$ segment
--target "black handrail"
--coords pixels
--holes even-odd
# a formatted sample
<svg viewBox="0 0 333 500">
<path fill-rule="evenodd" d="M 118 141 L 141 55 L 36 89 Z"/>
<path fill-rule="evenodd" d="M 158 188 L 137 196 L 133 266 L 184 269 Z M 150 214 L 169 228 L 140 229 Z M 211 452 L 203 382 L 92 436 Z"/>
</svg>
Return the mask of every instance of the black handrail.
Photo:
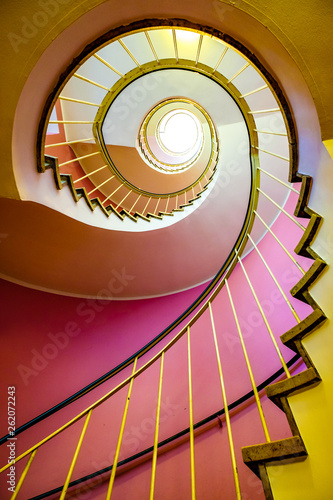
<svg viewBox="0 0 333 500">
<path fill-rule="evenodd" d="M 70 482 L 68 488 L 78 485 L 112 470 L 113 465 L 104 468 Z M 125 459 L 118 462 L 117 466 L 125 465 L 152 452 L 154 447 L 152 446 Z M 223 407 L 222 409 L 212 414 L 193 425 L 194 429 L 197 429 L 226 413 Z M 190 432 L 190 428 L 189 427 L 158 443 L 158 449 L 184 436 Z M 259 392 L 276 379 L 285 373 L 283 368 L 281 368 L 259 385 L 257 387 L 257 391 Z M 228 410 L 230 411 L 248 400 L 254 396 L 254 391 L 252 390 L 239 398 L 228 406 Z M 41 500 L 47 497 L 62 491 L 63 486 L 58 487 L 31 498 L 28 500 Z M 289 369 L 295 362 L 301 358 L 300 354 L 296 354 L 287 364 Z"/>
</svg>

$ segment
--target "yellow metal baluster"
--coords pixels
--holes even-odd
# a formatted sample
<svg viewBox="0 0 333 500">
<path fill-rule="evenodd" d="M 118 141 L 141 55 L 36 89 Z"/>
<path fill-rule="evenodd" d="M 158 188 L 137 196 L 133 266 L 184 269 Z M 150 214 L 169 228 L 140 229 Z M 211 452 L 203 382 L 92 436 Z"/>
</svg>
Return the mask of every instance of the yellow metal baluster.
<svg viewBox="0 0 333 500">
<path fill-rule="evenodd" d="M 94 53 L 94 57 L 97 59 L 106 66 L 114 72 L 119 76 L 123 78 L 124 78 L 124 75 L 116 69 L 101 57 L 99 55 L 95 54 Z"/>
<path fill-rule="evenodd" d="M 61 495 L 59 500 L 64 500 L 66 495 L 71 476 L 75 466 L 80 449 L 85 435 L 86 431 L 92 412 L 92 410 L 90 410 L 87 415 L 85 421 L 80 437 L 70 468 L 65 482 L 63 488 Z"/>
<path fill-rule="evenodd" d="M 274 238 L 288 256 L 296 266 L 302 273 L 304 276 L 305 272 L 303 269 L 300 265 L 290 253 L 279 239 L 272 230 L 265 222 L 257 212 L 258 211 L 254 210 L 254 213 L 266 228 Z"/>
<path fill-rule="evenodd" d="M 88 193 L 88 196 L 97 190 L 105 184 L 110 181 L 116 176 L 114 175 L 112 176 L 108 179 L 100 184 Z"/>
<path fill-rule="evenodd" d="M 177 40 L 176 33 L 175 29 L 172 29 L 173 40 L 175 56 L 177 63 L 179 62 L 179 57 L 177 44 Z"/>
<path fill-rule="evenodd" d="M 27 463 L 23 471 L 17 484 L 15 488 L 15 491 L 11 497 L 11 500 L 15 500 L 18 494 L 24 480 L 27 474 L 31 464 L 34 458 L 37 451 L 37 449 L 35 449 L 31 454 Z"/>
<path fill-rule="evenodd" d="M 145 30 L 145 35 L 150 47 L 155 59 L 158 64 L 159 62 L 159 60 L 155 49 L 151 39 L 148 32 L 146 31 Z"/>
<path fill-rule="evenodd" d="M 60 168 L 61 166 L 76 162 L 86 158 L 94 156 L 101 153 L 98 151 L 79 157 L 77 157 L 68 161 L 58 164 Z"/>
<path fill-rule="evenodd" d="M 273 179 L 286 187 L 290 190 L 298 194 L 299 196 L 300 192 L 293 187 L 272 174 L 263 169 L 259 167 L 257 167 L 260 172 L 262 172 Z M 266 133 L 268 134 L 270 132 L 265 132 L 261 131 L 261 133 Z M 278 134 L 281 135 L 283 134 Z M 258 132 L 260 132 L 259 130 Z"/>
<path fill-rule="evenodd" d="M 237 254 L 238 263 L 239 262 L 243 271 L 252 293 L 258 307 L 267 329 L 270 335 L 272 341 L 280 360 L 284 370 L 288 378 L 290 378 L 290 373 L 282 355 L 272 331 L 265 314 L 260 303 L 247 273 L 241 260 Z"/>
<path fill-rule="evenodd" d="M 129 387 L 123 415 L 121 426 L 118 439 L 116 451 L 115 455 L 111 474 L 107 493 L 106 500 L 110 500 L 114 483 L 116 472 L 119 456 L 123 435 L 124 430 L 127 416 L 128 410 L 132 389 L 134 378 L 133 376 L 129 383 Z M 138 358 L 136 357 L 133 364 L 132 376 L 134 375 Z"/>
<path fill-rule="evenodd" d="M 139 194 L 138 198 L 136 200 L 129 211 L 130 213 L 134 211 L 133 210 L 135 206 L 141 197 L 143 195 Z"/>
<path fill-rule="evenodd" d="M 267 154 L 271 155 L 284 160 L 287 161 L 289 161 L 289 158 L 286 157 L 272 152 L 266 150 L 258 147 L 256 146 L 251 146 L 253 147 L 259 151 L 263 152 Z"/>
<path fill-rule="evenodd" d="M 257 246 L 250 235 L 248 233 L 248 237 L 251 242 L 265 266 L 274 281 L 280 292 L 298 323 L 301 321 L 295 310 L 284 292 L 281 287 L 274 275 L 263 256 L 262 255 Z"/>
<path fill-rule="evenodd" d="M 129 191 L 125 196 L 116 207 L 117 210 L 120 206 L 122 206 L 123 203 L 126 199 L 132 192 L 133 191 Z"/>
<path fill-rule="evenodd" d="M 195 472 L 194 449 L 194 440 L 193 417 L 193 410 L 192 387 L 192 382 L 191 359 L 190 336 L 190 328 L 188 325 L 187 329 L 188 349 L 188 367 L 189 389 L 189 404 L 190 426 L 190 446 L 191 468 L 191 500 L 195 500 L 196 496 L 195 489 Z"/>
<path fill-rule="evenodd" d="M 261 193 L 273 204 L 281 211 L 292 221 L 299 227 L 304 231 L 307 229 L 296 220 L 283 208 L 270 197 L 264 192 L 259 188 L 256 189 Z"/>
<path fill-rule="evenodd" d="M 255 382 L 251 366 L 243 338 L 238 319 L 229 287 L 227 280 L 225 280 L 225 283 L 229 298 L 238 332 L 242 348 L 246 363 L 250 378 L 254 394 L 258 409 L 265 436 L 267 442 L 271 442 L 270 436 L 268 430 L 265 418 L 263 412 L 259 396 Z"/>
<path fill-rule="evenodd" d="M 99 107 L 100 105 L 101 104 L 95 103 L 94 103 L 78 99 L 63 96 L 59 96 L 59 99 L 71 102 L 79 103 L 87 105 Z"/>
<path fill-rule="evenodd" d="M 156 472 L 157 455 L 158 445 L 158 435 L 159 431 L 160 411 L 161 404 L 162 382 L 163 378 L 164 358 L 164 352 L 162 352 L 161 358 L 160 371 L 157 406 L 156 415 L 155 437 L 154 438 L 154 448 L 152 462 L 152 474 L 151 479 L 150 496 L 150 500 L 153 500 L 154 496 L 154 492 Z"/>
<path fill-rule="evenodd" d="M 212 309 L 210 301 L 209 306 L 211 322 L 217 359 L 222 395 L 223 402 L 225 413 L 227 429 L 231 458 L 234 478 L 237 500 L 241 500 L 241 494 L 239 480 L 238 472 L 233 441 L 229 411 L 227 401 L 224 381 L 221 362 L 214 321 Z"/>
<path fill-rule="evenodd" d="M 269 87 L 267 86 L 269 85 L 265 85 L 256 89 L 246 93 L 240 96 L 240 98 L 243 98 L 247 96 L 251 95 L 255 93 L 263 90 Z"/>
<path fill-rule="evenodd" d="M 66 141 L 64 142 L 51 144 L 45 145 L 45 149 L 48 148 L 65 145 L 69 145 L 71 144 L 85 142 L 89 141 L 93 141 L 94 140 L 93 136 L 92 138 L 80 139 L 81 140 Z"/>
<path fill-rule="evenodd" d="M 225 46 L 222 53 L 213 70 L 213 74 L 214 74 L 218 67 L 222 61 L 222 60 L 226 54 L 228 50 L 228 48 L 229 47 Z"/>
<path fill-rule="evenodd" d="M 85 179 L 86 178 L 93 175 L 94 174 L 108 167 L 108 165 L 105 165 L 101 167 L 92 172 L 91 172 L 80 178 L 75 180 L 74 182 L 73 180 L 73 184 L 74 184 Z"/>
</svg>

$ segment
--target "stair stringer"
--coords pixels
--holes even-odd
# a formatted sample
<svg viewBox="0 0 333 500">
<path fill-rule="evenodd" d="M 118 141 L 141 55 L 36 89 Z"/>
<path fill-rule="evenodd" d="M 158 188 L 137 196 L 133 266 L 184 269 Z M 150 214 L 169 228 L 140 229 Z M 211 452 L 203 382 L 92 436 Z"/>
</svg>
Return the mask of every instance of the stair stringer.
<svg viewBox="0 0 333 500">
<path fill-rule="evenodd" d="M 311 267 L 290 291 L 292 296 L 310 305 L 313 310 L 304 320 L 283 334 L 280 338 L 285 345 L 301 356 L 307 368 L 305 371 L 286 379 L 270 385 L 266 387 L 266 394 L 286 415 L 292 433 L 292 437 L 271 442 L 243 447 L 242 454 L 244 463 L 261 479 L 265 495 L 267 500 L 274 500 L 266 468 L 267 464 L 278 463 L 287 463 L 306 459 L 307 451 L 288 401 L 289 396 L 301 392 L 317 385 L 321 380 L 320 376 L 302 342 L 303 338 L 310 334 L 323 324 L 327 318 L 322 310 L 309 293 L 309 289 L 315 281 L 321 274 L 327 265 L 311 247 L 313 241 L 318 231 L 323 218 L 307 206 L 312 184 L 312 177 L 298 173 L 293 178 L 293 182 L 302 181 L 299 199 L 294 213 L 296 217 L 310 218 L 309 223 L 301 239 L 294 250 L 296 254 L 313 259 Z"/>
<path fill-rule="evenodd" d="M 113 205 L 109 204 L 108 206 L 104 207 L 98 196 L 90 200 L 86 189 L 83 187 L 76 188 L 73 181 L 72 174 L 64 174 L 60 173 L 59 168 L 58 158 L 51 156 L 45 156 L 45 170 L 50 169 L 52 170 L 55 183 L 57 189 L 61 190 L 64 186 L 68 187 L 74 200 L 76 203 L 82 198 L 84 199 L 87 205 L 92 212 L 98 207 L 105 216 L 108 217 L 112 214 L 116 215 L 121 221 L 126 217 L 135 222 L 136 222 L 140 219 L 150 222 L 152 218 L 162 220 L 164 215 L 171 216 L 178 211 L 184 211 L 184 207 L 192 206 L 194 201 L 200 198 L 203 192 L 207 190 L 209 185 L 216 170 L 216 164 L 215 164 L 212 175 L 209 177 L 208 182 L 204 185 L 202 190 L 196 194 L 194 198 L 190 199 L 187 203 L 182 204 L 179 208 L 175 208 L 168 212 L 159 211 L 155 214 L 149 212 L 145 215 L 138 212 L 132 214 L 125 209 L 117 210 Z"/>
</svg>

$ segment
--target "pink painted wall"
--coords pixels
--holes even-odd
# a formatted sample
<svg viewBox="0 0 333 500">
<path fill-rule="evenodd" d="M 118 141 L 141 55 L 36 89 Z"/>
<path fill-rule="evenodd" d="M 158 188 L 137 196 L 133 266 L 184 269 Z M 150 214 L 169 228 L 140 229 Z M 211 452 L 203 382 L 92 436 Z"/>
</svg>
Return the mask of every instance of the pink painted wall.
<svg viewBox="0 0 333 500">
<path fill-rule="evenodd" d="M 2 281 L 0 285 L 3 305 L 3 337 L 13 338 L 13 343 L 3 342 L 1 372 L 1 399 L 5 403 L 8 384 L 16 387 L 18 426 L 59 402 L 121 362 L 154 337 L 183 311 L 202 290 L 204 286 L 167 297 L 134 301 L 85 300 L 54 295 L 28 289 Z M 282 366 L 239 264 L 231 276 L 229 283 L 257 386 Z M 194 423 L 221 409 L 223 405 L 210 318 L 206 311 L 191 329 L 191 344 Z M 226 426 L 223 418 L 222 430 L 217 420 L 206 432 L 195 433 L 195 452 L 198 498 L 219 498 L 222 491 L 225 498 L 235 498 Z M 73 480 L 112 463 L 127 392 L 126 387 L 94 411 L 73 476 Z M 159 441 L 189 426 L 187 340 L 185 335 L 165 355 Z M 160 360 L 134 381 L 121 451 L 120 460 L 153 445 Z M 252 389 L 225 286 L 212 304 L 228 404 Z M 22 499 L 63 484 L 82 426 L 82 420 L 39 450 L 22 489 Z M 256 254 L 253 250 L 243 261 L 286 362 L 295 354 L 280 343 L 279 336 L 297 322 Z M 232 426 L 243 497 L 263 499 L 260 483 L 242 462 L 240 450 L 242 446 L 265 441 L 257 409 L 253 402 L 232 413 Z M 156 497 L 190 498 L 189 442 L 186 437 L 181 443 L 175 443 L 159 457 L 156 484 Z M 16 449 L 17 455 L 54 430 L 116 385 L 132 371 L 130 367 L 86 396 L 19 436 Z M 114 498 L 146 498 L 150 482 L 151 461 L 147 460 L 127 471 L 121 469 L 115 483 Z M 286 293 L 301 276 L 286 254 L 267 235 L 258 246 Z M 290 432 L 284 414 L 264 397 L 262 402 L 272 440 L 289 436 Z M 286 242 L 294 238 L 294 226 L 288 226 L 281 215 L 272 229 Z M 95 490 L 91 489 L 85 494 L 75 493 L 74 498 L 103 498 L 108 484 L 103 482 Z M 291 298 L 300 320 L 311 312 L 310 307 Z M 161 347 L 157 346 L 138 361 L 139 368 Z M 1 498 L 8 498 L 3 476 L 0 485 Z M 5 463 L 8 450 L 1 446 L 1 463 Z M 299 259 L 305 269 L 310 265 L 309 259 Z M 7 422 L 2 420 L 2 435 L 6 434 Z M 17 473 L 23 467 L 19 463 Z"/>
</svg>

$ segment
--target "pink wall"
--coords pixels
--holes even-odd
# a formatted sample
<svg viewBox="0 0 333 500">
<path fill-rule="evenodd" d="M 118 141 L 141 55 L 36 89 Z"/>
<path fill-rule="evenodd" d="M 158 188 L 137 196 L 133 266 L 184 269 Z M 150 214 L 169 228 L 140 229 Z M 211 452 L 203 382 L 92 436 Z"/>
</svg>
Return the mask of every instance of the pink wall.
<svg viewBox="0 0 333 500">
<path fill-rule="evenodd" d="M 59 402 L 121 362 L 154 337 L 183 311 L 203 289 L 203 287 L 166 297 L 136 301 L 116 301 L 112 302 L 64 297 L 32 290 L 2 281 L 0 285 L 3 304 L 3 337 L 16 339 L 13 343 L 3 342 L 1 399 L 5 401 L 8 384 L 16 387 L 18 426 Z M 230 278 L 229 283 L 257 386 L 282 366 L 280 362 L 239 264 Z M 191 343 L 194 423 L 221 409 L 223 405 L 210 318 L 206 311 L 191 329 Z M 205 432 L 196 434 L 195 446 L 198 498 L 219 498 L 221 490 L 227 499 L 235 497 L 225 421 L 221 430 L 216 419 L 215 425 Z M 80 477 L 112 463 L 127 392 L 126 387 L 94 411 L 73 477 Z M 187 355 L 187 340 L 185 335 L 166 353 L 162 391 L 162 405 L 159 441 L 189 426 Z M 121 452 L 120 460 L 147 448 L 153 444 L 160 360 L 134 381 Z M 227 396 L 229 404 L 252 389 L 225 286 L 212 304 Z M 82 426 L 82 420 L 39 450 L 22 490 L 22 499 L 63 484 Z M 279 335 L 297 323 L 254 250 L 243 261 L 279 344 Z M 245 498 L 263 498 L 260 483 L 242 462 L 240 450 L 242 446 L 263 442 L 264 436 L 256 406 L 252 403 L 237 410 L 231 419 L 242 490 Z M 188 498 L 190 489 L 189 444 L 186 438 L 180 445 L 174 445 L 158 459 L 156 494 Z M 132 372 L 129 368 L 76 402 L 19 436 L 17 443 L 17 455 L 61 425 L 118 383 Z M 288 292 L 300 276 L 288 257 L 267 235 L 259 245 L 262 254 L 266 257 L 284 290 Z M 116 478 L 114 498 L 129 498 L 135 493 L 136 498 L 146 498 L 149 489 L 151 464 L 149 460 Z M 277 439 L 291 435 L 283 413 L 264 397 L 263 406 L 271 438 Z M 286 225 L 282 214 L 272 229 L 285 241 L 292 237 L 294 227 Z M 107 486 L 101 483 L 97 489 L 77 498 L 102 498 Z M 291 299 L 301 320 L 312 310 L 304 304 Z M 295 354 L 280 344 L 286 362 Z M 6 486 L 2 476 L 0 488 L 2 498 L 7 498 Z M 138 361 L 138 368 L 153 355 L 149 353 Z M 7 450 L 4 445 L 1 450 L 2 463 L 6 462 Z M 6 433 L 6 422 L 2 421 L 2 436 Z M 304 267 L 309 266 L 308 259 L 301 259 Z M 158 345 L 152 352 L 158 352 Z"/>
</svg>

